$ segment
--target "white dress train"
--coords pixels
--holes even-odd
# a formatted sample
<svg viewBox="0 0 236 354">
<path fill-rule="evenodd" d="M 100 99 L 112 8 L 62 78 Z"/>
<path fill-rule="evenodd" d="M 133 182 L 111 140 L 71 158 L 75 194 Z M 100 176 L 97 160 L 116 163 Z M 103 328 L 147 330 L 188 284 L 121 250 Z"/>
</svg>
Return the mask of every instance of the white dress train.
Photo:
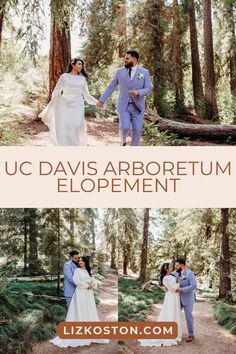
<svg viewBox="0 0 236 354">
<path fill-rule="evenodd" d="M 76 285 L 76 289 L 72 298 L 67 314 L 65 322 L 99 322 L 93 289 L 87 289 L 88 283 L 93 282 L 97 287 L 97 284 L 94 277 L 90 277 L 86 269 L 77 268 L 74 273 L 73 280 Z M 105 344 L 110 341 L 106 339 L 62 339 L 57 336 L 57 337 L 49 341 L 60 348 L 73 347 L 86 346 L 92 343 L 96 343 Z"/>
<path fill-rule="evenodd" d="M 145 339 L 139 340 L 141 346 L 173 346 L 178 344 L 182 339 L 181 311 L 180 298 L 179 294 L 174 291 L 180 286 L 176 282 L 176 278 L 171 275 L 166 275 L 163 279 L 163 284 L 168 290 L 165 295 L 163 306 L 158 317 L 157 322 L 176 322 L 178 326 L 178 337 L 175 339 Z"/>
<path fill-rule="evenodd" d="M 90 95 L 87 84 L 86 79 L 82 74 L 78 75 L 74 75 L 69 73 L 63 73 L 60 77 L 52 93 L 52 98 L 49 103 L 39 115 L 42 120 L 49 128 L 52 141 L 54 145 L 63 146 L 82 146 L 87 144 L 87 124 L 84 115 L 84 99 L 88 104 L 97 105 L 98 100 Z"/>
</svg>

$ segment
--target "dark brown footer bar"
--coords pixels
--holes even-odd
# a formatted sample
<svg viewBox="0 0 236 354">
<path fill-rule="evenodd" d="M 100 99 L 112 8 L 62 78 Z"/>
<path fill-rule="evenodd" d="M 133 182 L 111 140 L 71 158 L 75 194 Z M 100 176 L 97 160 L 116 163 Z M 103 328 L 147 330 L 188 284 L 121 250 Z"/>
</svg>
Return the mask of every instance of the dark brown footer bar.
<svg viewBox="0 0 236 354">
<path fill-rule="evenodd" d="M 122 340 L 129 339 L 175 339 L 178 335 L 178 327 L 176 322 L 61 322 L 58 326 L 58 336 L 63 339 L 118 339 Z"/>
</svg>

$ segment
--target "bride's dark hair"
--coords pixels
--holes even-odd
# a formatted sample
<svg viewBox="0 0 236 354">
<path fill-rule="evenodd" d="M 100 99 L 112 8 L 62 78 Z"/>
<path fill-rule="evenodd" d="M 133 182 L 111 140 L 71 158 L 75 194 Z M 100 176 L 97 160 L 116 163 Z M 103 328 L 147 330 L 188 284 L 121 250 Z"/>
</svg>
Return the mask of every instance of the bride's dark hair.
<svg viewBox="0 0 236 354">
<path fill-rule="evenodd" d="M 81 73 L 84 77 L 85 75 L 85 78 L 88 78 L 88 74 L 86 72 L 84 67 L 85 65 L 83 60 L 79 58 L 73 58 L 69 64 L 68 66 L 67 73 L 70 73 L 72 71 L 73 67 L 73 65 L 75 65 L 79 60 L 82 64 L 82 68 Z M 79 76 L 79 73 L 78 74 Z"/>
<path fill-rule="evenodd" d="M 91 277 L 92 277 L 91 270 L 91 268 L 89 264 L 89 260 L 88 257 L 84 256 L 80 257 L 83 261 L 85 263 L 85 267 L 90 276 Z"/>
<path fill-rule="evenodd" d="M 167 271 L 170 265 L 170 263 L 166 262 L 162 265 L 160 273 L 160 277 L 159 284 L 161 286 L 163 286 L 163 279 L 167 273 Z"/>
</svg>

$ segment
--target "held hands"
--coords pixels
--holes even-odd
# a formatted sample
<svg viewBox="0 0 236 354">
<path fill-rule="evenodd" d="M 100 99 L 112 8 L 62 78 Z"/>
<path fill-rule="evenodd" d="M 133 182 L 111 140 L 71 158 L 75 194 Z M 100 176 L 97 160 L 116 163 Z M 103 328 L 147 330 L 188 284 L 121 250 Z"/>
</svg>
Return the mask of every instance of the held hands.
<svg viewBox="0 0 236 354">
<path fill-rule="evenodd" d="M 174 291 L 177 292 L 182 292 L 182 289 L 180 288 L 178 288 Z"/>
<path fill-rule="evenodd" d="M 96 105 L 96 106 L 98 109 L 102 109 L 104 107 L 104 103 L 102 102 L 98 102 Z"/>
<path fill-rule="evenodd" d="M 94 288 L 95 286 L 96 285 L 92 282 L 91 282 L 89 283 L 88 284 L 87 290 L 88 288 L 88 290 Z"/>
<path fill-rule="evenodd" d="M 131 90 L 130 93 L 130 95 L 134 97 L 139 96 L 139 92 L 136 90 Z"/>
</svg>

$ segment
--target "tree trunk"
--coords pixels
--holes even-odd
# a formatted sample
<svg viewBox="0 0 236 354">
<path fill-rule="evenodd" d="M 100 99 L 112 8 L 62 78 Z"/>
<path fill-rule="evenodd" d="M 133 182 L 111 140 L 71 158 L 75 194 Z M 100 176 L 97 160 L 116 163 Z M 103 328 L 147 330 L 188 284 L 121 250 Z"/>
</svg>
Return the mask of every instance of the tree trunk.
<svg viewBox="0 0 236 354">
<path fill-rule="evenodd" d="M 204 110 L 204 98 L 202 78 L 200 62 L 198 42 L 197 29 L 196 25 L 195 10 L 194 0 L 188 0 L 188 10 L 189 18 L 190 36 L 191 53 L 192 75 L 193 90 L 194 102 L 194 106 L 197 113 L 202 117 Z"/>
<path fill-rule="evenodd" d="M 236 35 L 235 30 L 234 11 L 234 5 L 235 1 L 231 1 L 228 3 L 227 10 L 227 16 L 229 25 L 229 29 L 231 34 L 231 42 L 230 59 L 229 63 L 230 71 L 230 82 L 231 92 L 232 96 L 236 98 Z"/>
<path fill-rule="evenodd" d="M 96 250 L 96 240 L 95 227 L 94 216 L 92 213 L 91 218 L 91 225 L 92 241 L 92 245 L 94 250 Z"/>
<path fill-rule="evenodd" d="M 230 265 L 230 258 L 229 243 L 228 222 L 228 217 L 229 211 L 226 207 L 225 209 L 221 209 L 221 237 L 220 258 L 220 276 L 219 297 L 220 299 L 224 299 L 227 301 L 232 301 L 231 290 Z"/>
<path fill-rule="evenodd" d="M 119 38 L 118 52 L 118 56 L 119 58 L 123 58 L 125 54 L 126 50 L 127 29 L 127 21 L 126 4 L 126 0 L 119 0 L 119 4 L 117 7 L 117 18 L 119 18 L 118 32 Z"/>
<path fill-rule="evenodd" d="M 125 242 L 123 248 L 123 273 L 124 275 L 128 275 L 128 268 L 130 256 L 129 253 L 129 244 Z M 125 221 L 124 232 L 125 241 L 127 238 L 127 225 Z"/>
<path fill-rule="evenodd" d="M 180 26 L 180 22 L 179 9 L 178 0 L 173 0 L 173 42 L 174 40 L 173 47 L 173 52 L 175 71 L 174 83 L 175 85 L 175 111 L 179 113 L 183 112 L 184 110 L 184 97 L 183 80 L 182 59 L 181 36 Z"/>
<path fill-rule="evenodd" d="M 37 229 L 36 220 L 37 216 L 35 208 L 30 208 L 29 211 L 29 274 L 32 275 L 38 275 L 39 273 L 39 268 L 38 249 L 38 240 L 37 242 L 38 233 Z"/>
<path fill-rule="evenodd" d="M 110 268 L 113 269 L 117 269 L 116 262 L 116 244 L 115 239 L 112 239 L 111 246 L 111 261 Z"/>
<path fill-rule="evenodd" d="M 128 275 L 128 266 L 129 262 L 127 254 L 124 255 L 123 264 L 123 275 Z"/>
<path fill-rule="evenodd" d="M 28 234 L 27 230 L 28 222 L 27 224 L 28 219 L 28 216 L 27 209 L 24 209 L 24 273 L 28 272 L 27 271 L 27 245 L 28 239 L 27 234 Z"/>
<path fill-rule="evenodd" d="M 147 262 L 148 244 L 149 225 L 149 208 L 145 208 L 144 211 L 144 219 L 143 236 L 143 240 L 141 254 L 141 258 L 140 275 L 140 279 L 143 284 L 147 279 Z"/>
<path fill-rule="evenodd" d="M 66 72 L 69 63 L 71 59 L 71 44 L 70 33 L 69 29 L 68 22 L 63 22 L 63 25 L 59 24 L 57 19 L 55 19 L 54 13 L 56 10 L 51 8 L 51 27 L 50 42 L 49 65 L 49 100 L 53 90 L 59 78 L 62 73 Z"/>
<path fill-rule="evenodd" d="M 75 234 L 75 210 L 72 208 L 70 208 L 69 211 L 70 228 L 70 246 L 73 247 L 74 247 L 75 243 L 75 238 L 74 240 Z"/>
<path fill-rule="evenodd" d="M 165 115 L 164 97 L 165 93 L 165 85 L 164 62 L 164 31 L 162 22 L 164 2 L 161 0 L 148 0 L 149 6 L 146 8 L 148 9 L 147 14 L 148 19 L 150 24 L 153 28 L 152 38 L 153 40 L 153 50 L 152 48 L 153 54 L 152 56 L 153 60 L 152 64 L 153 66 L 153 83 L 154 105 L 158 113 L 161 115 Z"/>
<path fill-rule="evenodd" d="M 4 18 L 5 9 L 5 5 L 6 1 L 3 1 L 5 2 L 1 5 L 0 6 L 0 48 L 1 50 L 2 40 L 3 24 Z"/>
<path fill-rule="evenodd" d="M 203 124 L 189 124 L 162 118 L 156 114 L 152 113 L 149 113 L 149 119 L 153 121 L 158 125 L 158 129 L 161 131 L 178 134 L 178 136 L 183 137 L 198 138 L 212 140 L 221 140 L 228 141 L 229 137 L 232 141 L 236 141 L 236 126 L 232 125 Z"/>
<path fill-rule="evenodd" d="M 214 120 L 218 120 L 218 110 L 216 98 L 216 89 L 215 78 L 214 63 L 213 40 L 212 28 L 211 9 L 211 0 L 204 0 L 204 44 L 205 78 L 205 117 Z"/>
<path fill-rule="evenodd" d="M 60 210 L 58 207 L 57 214 L 57 294 L 61 293 L 60 292 L 60 282 L 61 264 L 61 247 L 60 230 Z"/>
</svg>

